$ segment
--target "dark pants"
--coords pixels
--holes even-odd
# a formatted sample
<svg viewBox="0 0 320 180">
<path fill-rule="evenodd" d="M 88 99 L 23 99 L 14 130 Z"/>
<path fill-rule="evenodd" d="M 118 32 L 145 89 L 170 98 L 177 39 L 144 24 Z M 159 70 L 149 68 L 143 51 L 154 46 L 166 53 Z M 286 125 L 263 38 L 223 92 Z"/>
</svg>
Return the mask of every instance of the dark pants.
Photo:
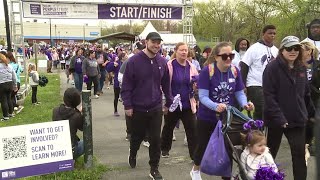
<svg viewBox="0 0 320 180">
<path fill-rule="evenodd" d="M 188 144 L 189 154 L 192 160 L 195 147 L 195 123 L 196 119 L 195 114 L 193 114 L 191 109 L 187 109 L 180 111 L 180 109 L 175 110 L 177 111 L 172 112 L 168 112 L 168 114 L 164 116 L 165 123 L 162 130 L 161 143 L 161 150 L 170 152 L 172 145 L 173 131 L 180 118 L 185 128 Z"/>
<path fill-rule="evenodd" d="M 313 133 L 314 129 L 314 122 L 313 122 L 309 120 L 308 121 L 306 125 L 306 131 L 305 129 L 306 133 L 306 136 L 305 134 L 306 138 L 306 144 L 307 144 L 311 145 L 312 143 L 312 142 L 314 135 L 314 131 Z"/>
<path fill-rule="evenodd" d="M 8 117 L 10 116 L 8 115 L 13 113 L 13 105 L 11 100 L 11 96 L 13 89 L 13 85 L 12 80 L 11 82 L 7 82 L 3 83 L 0 84 L 0 99 L 1 107 L 3 115 L 3 117 Z"/>
<path fill-rule="evenodd" d="M 101 76 L 99 80 L 99 91 L 102 91 L 106 77 L 106 73 L 107 73 L 105 69 L 103 68 L 104 69 L 100 69 Z"/>
<path fill-rule="evenodd" d="M 247 87 L 247 94 L 248 100 L 249 100 L 254 104 L 255 108 L 253 116 L 253 119 L 258 120 L 262 120 L 263 110 L 264 99 L 263 98 L 263 91 L 262 87 L 258 86 L 249 86 L 251 87 Z"/>
<path fill-rule="evenodd" d="M 121 90 L 120 87 L 114 87 L 114 112 L 118 112 L 117 108 L 119 99 L 120 91 Z"/>
<path fill-rule="evenodd" d="M 132 117 L 130 117 L 126 115 L 125 114 L 126 126 L 126 133 L 131 135 L 132 133 L 132 129 L 131 131 L 132 127 L 131 129 L 132 125 L 131 126 L 132 122 Z"/>
<path fill-rule="evenodd" d="M 18 90 L 16 91 L 12 91 L 11 98 L 12 104 L 13 102 L 13 107 L 18 107 L 17 102 L 17 98 L 16 97 L 17 93 L 20 88 L 20 83 L 17 82 L 17 86 Z"/>
<path fill-rule="evenodd" d="M 51 72 L 52 66 L 52 60 L 47 60 L 47 72 Z"/>
<path fill-rule="evenodd" d="M 294 180 L 306 180 L 307 174 L 307 169 L 305 159 L 305 127 L 297 127 L 293 128 L 268 128 L 267 144 L 270 149 L 271 154 L 273 157 L 275 159 L 279 149 L 281 142 L 282 136 L 284 133 L 288 141 L 291 151 L 293 167 L 293 170 Z"/>
<path fill-rule="evenodd" d="M 98 85 L 99 87 L 98 82 L 99 84 L 98 80 L 98 76 L 94 76 L 92 77 L 88 76 L 87 90 L 91 90 L 92 86 L 92 82 L 94 85 L 94 95 L 96 95 L 98 91 Z"/>
<path fill-rule="evenodd" d="M 32 99 L 31 97 L 32 103 L 37 103 L 38 102 L 37 99 L 37 86 L 32 86 Z"/>
<path fill-rule="evenodd" d="M 150 145 L 149 150 L 149 165 L 153 168 L 158 168 L 159 164 L 160 156 L 160 137 L 162 121 L 162 117 L 163 113 L 161 108 L 156 110 L 147 112 L 141 112 L 135 111 L 133 112 L 132 121 L 132 131 L 130 145 L 130 156 L 131 156 L 135 157 L 140 147 L 141 142 L 142 142 L 145 137 L 146 133 L 147 130 L 149 134 L 149 141 Z"/>
</svg>

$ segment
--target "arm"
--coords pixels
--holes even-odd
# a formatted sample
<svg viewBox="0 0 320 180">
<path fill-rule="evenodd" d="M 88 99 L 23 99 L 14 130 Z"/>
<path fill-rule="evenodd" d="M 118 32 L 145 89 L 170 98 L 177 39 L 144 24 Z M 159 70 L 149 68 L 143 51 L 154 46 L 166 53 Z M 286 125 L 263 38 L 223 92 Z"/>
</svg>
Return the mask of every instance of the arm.
<svg viewBox="0 0 320 180">
<path fill-rule="evenodd" d="M 315 116 L 315 107 L 313 102 L 311 98 L 311 92 L 310 88 L 311 84 L 309 85 L 307 77 L 307 73 L 305 77 L 306 77 L 305 93 L 305 97 L 304 97 L 307 110 L 308 114 L 308 117 L 311 118 Z"/>
<path fill-rule="evenodd" d="M 164 105 L 168 108 L 170 107 L 173 101 L 173 98 L 171 92 L 171 84 L 169 75 L 169 71 L 167 65 L 165 65 L 164 68 L 164 75 L 161 80 L 161 84 L 162 90 L 164 94 L 166 99 L 166 104 Z"/>
<path fill-rule="evenodd" d="M 107 72 L 114 72 L 115 69 L 114 62 L 109 62 L 106 67 Z"/>
<path fill-rule="evenodd" d="M 203 89 L 199 89 L 199 98 L 200 102 L 208 108 L 214 111 L 216 111 L 218 104 L 218 103 L 213 102 L 209 97 L 209 90 Z"/>
<path fill-rule="evenodd" d="M 248 104 L 247 98 L 244 92 L 244 90 L 239 91 L 235 92 L 235 96 L 240 106 L 243 107 Z"/>
<path fill-rule="evenodd" d="M 16 73 L 12 67 L 12 81 L 14 85 L 14 87 L 17 87 L 17 78 Z M 20 66 L 16 67 L 19 68 L 19 67 Z"/>
<path fill-rule="evenodd" d="M 121 95 L 123 102 L 123 103 L 125 110 L 128 110 L 133 108 L 132 105 L 131 96 L 132 98 L 132 92 L 134 89 L 134 83 L 135 85 L 134 76 L 134 72 L 133 61 L 129 61 L 127 65 L 126 69 L 124 73 L 122 82 Z"/>
<path fill-rule="evenodd" d="M 249 66 L 243 62 L 241 61 L 240 60 L 239 67 L 240 65 L 242 79 L 244 84 L 246 85 L 247 77 L 249 70 Z"/>
<path fill-rule="evenodd" d="M 86 70 L 87 64 L 87 59 L 84 59 L 83 63 L 82 64 L 82 69 L 83 75 L 87 75 L 87 68 Z"/>
</svg>

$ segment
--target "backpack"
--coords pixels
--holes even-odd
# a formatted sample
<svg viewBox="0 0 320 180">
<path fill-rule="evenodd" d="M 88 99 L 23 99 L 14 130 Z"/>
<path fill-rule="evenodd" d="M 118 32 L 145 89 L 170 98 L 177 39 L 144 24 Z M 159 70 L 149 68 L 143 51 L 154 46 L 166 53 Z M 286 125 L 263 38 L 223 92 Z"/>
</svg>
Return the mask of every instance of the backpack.
<svg viewBox="0 0 320 180">
<path fill-rule="evenodd" d="M 211 80 L 214 74 L 215 70 L 215 65 L 216 64 L 212 63 L 208 65 L 209 73 L 209 79 Z M 232 64 L 231 65 L 231 70 L 232 74 L 235 79 L 237 78 L 238 74 L 236 67 Z"/>
</svg>

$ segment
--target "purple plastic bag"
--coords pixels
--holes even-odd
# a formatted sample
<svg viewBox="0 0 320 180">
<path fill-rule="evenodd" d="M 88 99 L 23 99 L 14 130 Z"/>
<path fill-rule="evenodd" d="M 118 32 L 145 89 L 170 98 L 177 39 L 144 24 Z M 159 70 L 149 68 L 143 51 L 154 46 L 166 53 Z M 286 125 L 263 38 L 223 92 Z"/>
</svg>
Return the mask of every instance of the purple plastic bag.
<svg viewBox="0 0 320 180">
<path fill-rule="evenodd" d="M 221 121 L 218 121 L 213 133 L 212 133 L 201 162 L 201 172 L 205 173 L 205 174 L 218 176 L 231 177 L 231 166 L 229 156 L 226 150 L 225 146 L 223 133 L 221 132 L 222 126 L 222 125 Z"/>
</svg>

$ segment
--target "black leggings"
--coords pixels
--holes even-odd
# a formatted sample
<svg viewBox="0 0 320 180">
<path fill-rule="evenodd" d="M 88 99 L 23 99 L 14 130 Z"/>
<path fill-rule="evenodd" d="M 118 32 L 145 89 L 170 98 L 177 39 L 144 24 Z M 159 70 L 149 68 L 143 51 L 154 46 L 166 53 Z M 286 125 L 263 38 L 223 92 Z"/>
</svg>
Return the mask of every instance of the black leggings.
<svg viewBox="0 0 320 180">
<path fill-rule="evenodd" d="M 314 122 L 313 122 L 309 120 L 308 121 L 306 125 L 306 131 L 305 129 L 306 133 L 305 132 L 306 140 L 306 144 L 307 144 L 311 145 L 312 143 L 312 142 L 314 135 L 313 131 L 314 127 Z"/>
<path fill-rule="evenodd" d="M 8 117 L 10 113 L 11 115 L 13 112 L 13 105 L 11 99 L 11 94 L 13 90 L 13 85 L 12 81 L 8 82 L 2 83 L 0 85 L 0 99 L 1 107 L 3 115 L 3 117 Z"/>
<path fill-rule="evenodd" d="M 121 88 L 119 87 L 114 87 L 114 112 L 118 112 L 117 108 L 119 99 L 120 92 Z"/>
<path fill-rule="evenodd" d="M 18 91 L 19 91 L 20 87 L 20 83 L 17 82 L 17 89 L 18 87 L 17 91 L 12 91 L 11 98 L 12 104 L 13 102 L 13 107 L 18 107 L 17 102 L 16 96 Z"/>
</svg>

